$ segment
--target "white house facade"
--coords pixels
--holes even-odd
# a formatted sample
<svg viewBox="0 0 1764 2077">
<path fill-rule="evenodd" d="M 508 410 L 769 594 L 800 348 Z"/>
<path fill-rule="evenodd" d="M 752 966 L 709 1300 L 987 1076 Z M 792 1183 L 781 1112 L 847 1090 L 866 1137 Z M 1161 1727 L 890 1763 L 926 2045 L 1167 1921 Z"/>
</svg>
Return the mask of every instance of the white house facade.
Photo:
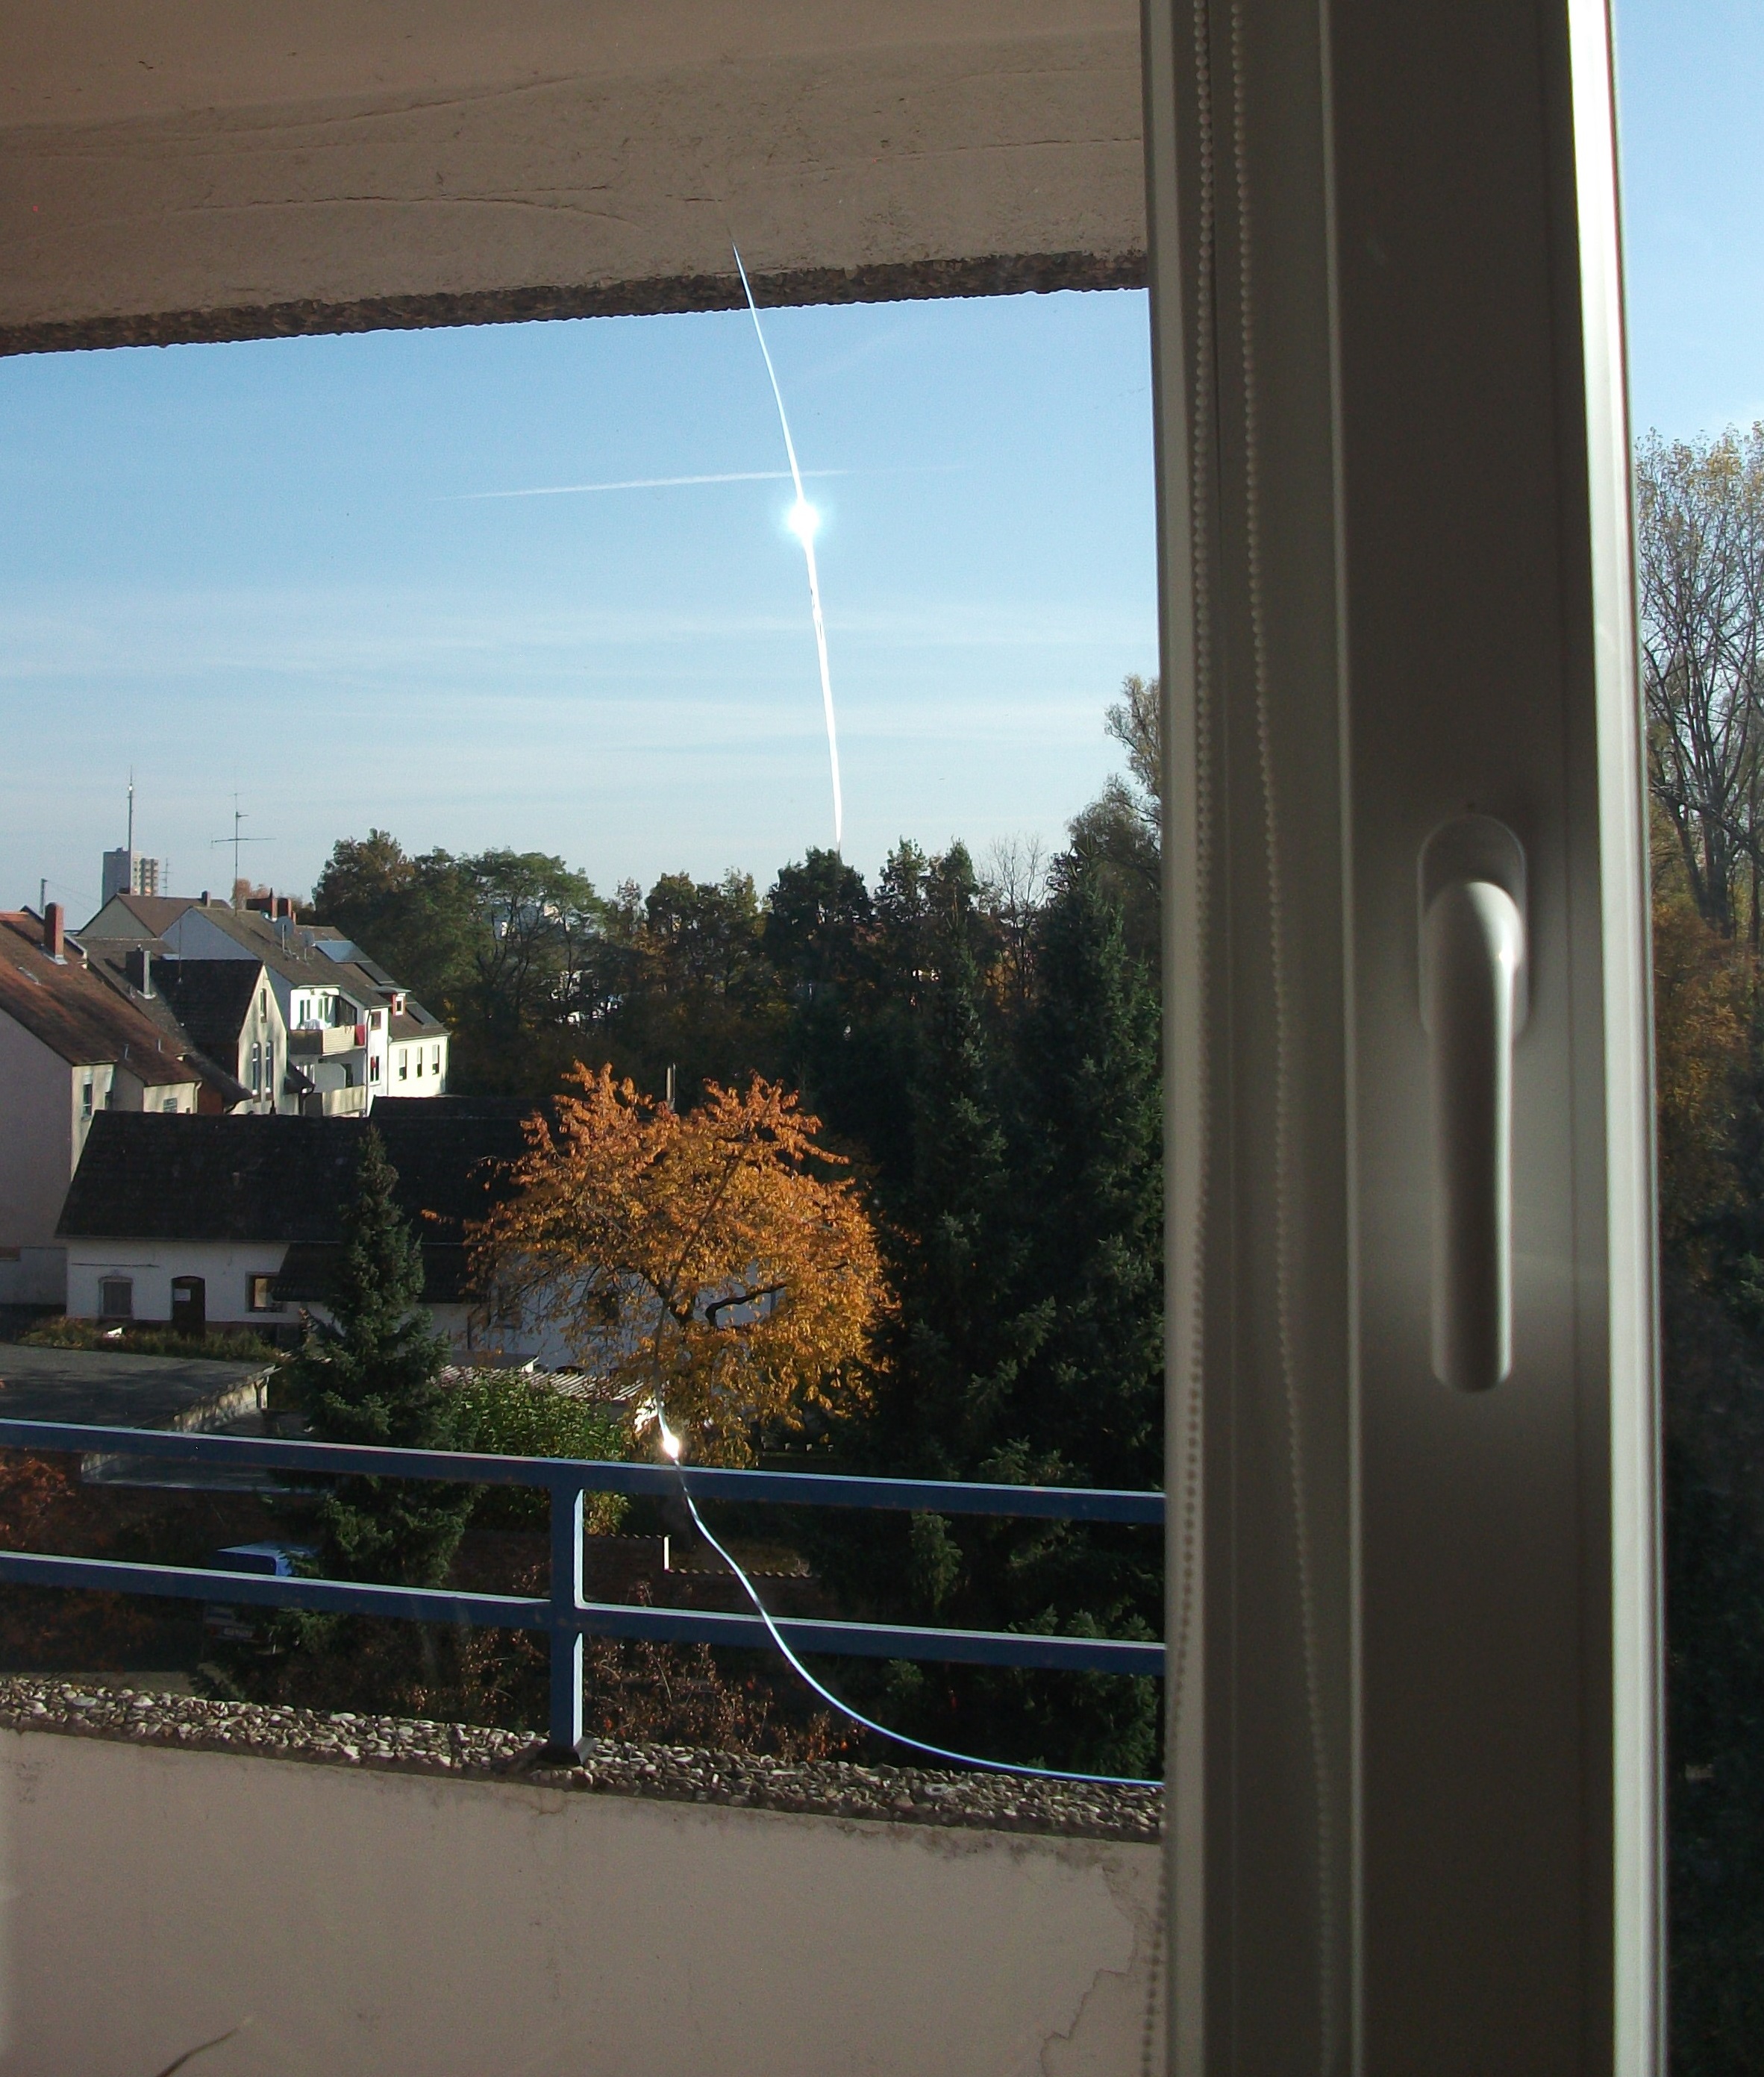
<svg viewBox="0 0 1764 2077">
<path fill-rule="evenodd" d="M 152 1023 L 115 998 L 88 971 L 62 932 L 59 913 L 52 905 L 44 919 L 26 912 L 0 918 L 0 1304 L 60 1306 L 66 1301 L 66 1257 L 56 1234 L 57 1220 L 94 1118 L 115 1111 L 194 1113 L 199 1105 L 203 1076 Z"/>
<path fill-rule="evenodd" d="M 234 1013 L 224 1050 L 236 1051 L 237 1077 L 252 1094 L 252 1109 L 301 1115 L 361 1116 L 382 1096 L 432 1097 L 447 1091 L 449 1038 L 445 1026 L 358 947 L 330 926 L 299 924 L 290 901 L 271 897 L 269 913 L 211 901 L 119 894 L 106 904 L 81 934 L 84 943 L 111 948 L 111 968 L 154 957 L 165 993 L 217 1003 L 228 993 L 223 970 L 251 963 L 263 971 L 249 1016 Z M 219 1034 L 203 1042 L 221 1047 Z"/>
<path fill-rule="evenodd" d="M 94 1121 L 55 1234 L 66 1256 L 66 1309 L 70 1316 L 114 1326 L 127 1321 L 187 1325 L 197 1330 L 245 1326 L 285 1342 L 298 1334 L 302 1311 L 327 1317 L 366 1135 L 365 1122 L 344 1116 L 125 1116 L 112 1111 Z M 523 1361 L 544 1354 L 539 1338 L 484 1334 L 469 1287 L 469 1222 L 488 1211 L 525 1143 L 518 1107 L 388 1102 L 373 1122 L 398 1178 L 397 1200 L 419 1247 L 424 1272 L 423 1303 L 461 1357 Z"/>
</svg>

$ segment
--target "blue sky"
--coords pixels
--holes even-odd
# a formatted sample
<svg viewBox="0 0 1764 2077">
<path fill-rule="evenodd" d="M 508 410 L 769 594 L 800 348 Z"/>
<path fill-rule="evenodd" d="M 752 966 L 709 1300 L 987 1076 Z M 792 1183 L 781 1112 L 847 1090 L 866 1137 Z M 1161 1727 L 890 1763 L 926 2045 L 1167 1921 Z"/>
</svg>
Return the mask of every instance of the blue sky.
<svg viewBox="0 0 1764 2077">
<path fill-rule="evenodd" d="M 1764 10 L 1757 0 L 1616 0 L 1616 27 L 1633 422 L 1639 431 L 1653 426 L 1670 437 L 1764 419 Z"/>
<path fill-rule="evenodd" d="M 123 785 L 136 768 L 139 847 L 169 857 L 180 890 L 227 885 L 233 791 L 246 811 L 250 872 L 283 889 L 307 887 L 336 837 L 385 826 L 413 848 L 507 844 L 561 852 L 601 883 L 740 865 L 760 879 L 832 833 L 826 754 L 800 550 L 782 525 L 790 490 L 778 479 L 533 496 L 562 486 L 781 470 L 784 458 L 765 371 L 744 314 L 722 314 L 0 360 L 0 693 L 9 751 L 0 786 L 0 901 L 36 901 L 40 875 L 77 916 L 97 897 L 100 849 L 121 841 Z M 846 855 L 869 872 L 903 834 L 930 845 L 1061 832 L 1116 762 L 1101 716 L 1124 672 L 1154 668 L 1156 619 L 1145 299 L 1117 293 L 768 313 L 766 328 L 824 529 L 819 547 L 844 766 Z M 1683 434 L 1764 414 L 1764 10 L 1740 0 L 1619 0 L 1632 386 L 1636 424 Z"/>
<path fill-rule="evenodd" d="M 120 841 L 123 782 L 136 766 L 139 847 L 169 855 L 180 889 L 231 884 L 230 856 L 215 848 L 239 789 L 255 876 L 308 885 L 335 837 L 381 825 L 411 847 L 507 844 L 561 852 L 605 886 L 681 867 L 706 877 L 735 864 L 761 878 L 832 834 L 828 761 L 802 556 L 782 522 L 793 496 L 786 480 L 507 496 L 636 479 L 782 471 L 785 458 L 769 388 L 749 319 L 736 314 L 399 334 L 22 360 L 0 364 L 0 694 L 10 710 L 0 893 L 34 900 L 42 872 L 79 897 L 95 893 L 101 846 Z M 1124 672 L 1156 668 L 1149 388 L 1145 298 L 1120 293 L 772 312 L 766 327 L 811 495 L 826 514 L 819 548 L 841 737 L 847 856 L 869 872 L 903 833 L 931 844 L 1059 831 L 1115 763 L 1101 715 Z"/>
</svg>

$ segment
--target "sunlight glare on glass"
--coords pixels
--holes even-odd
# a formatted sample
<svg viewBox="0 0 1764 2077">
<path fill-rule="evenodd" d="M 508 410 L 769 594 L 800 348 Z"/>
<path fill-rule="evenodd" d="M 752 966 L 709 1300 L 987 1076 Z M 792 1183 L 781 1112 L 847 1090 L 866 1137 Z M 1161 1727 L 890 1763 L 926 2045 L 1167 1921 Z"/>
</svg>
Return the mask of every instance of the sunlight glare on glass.
<svg viewBox="0 0 1764 2077">
<path fill-rule="evenodd" d="M 815 539 L 821 523 L 821 514 L 816 507 L 805 498 L 799 498 L 786 514 L 786 523 L 789 529 L 806 547 Z"/>
</svg>

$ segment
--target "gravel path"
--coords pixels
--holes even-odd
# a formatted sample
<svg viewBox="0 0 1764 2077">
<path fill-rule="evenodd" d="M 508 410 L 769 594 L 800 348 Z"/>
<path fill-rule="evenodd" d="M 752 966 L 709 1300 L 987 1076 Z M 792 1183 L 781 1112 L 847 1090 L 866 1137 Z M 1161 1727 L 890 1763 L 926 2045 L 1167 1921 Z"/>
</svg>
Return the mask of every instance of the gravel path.
<svg viewBox="0 0 1764 2077">
<path fill-rule="evenodd" d="M 1140 1842 L 1160 1837 L 1164 1798 L 1160 1787 L 1115 1788 L 999 1773 L 943 1772 L 829 1761 L 797 1763 L 761 1756 L 598 1740 L 582 1765 L 565 1769 L 545 1763 L 540 1738 L 524 1733 L 398 1718 L 308 1711 L 111 1688 L 84 1688 L 50 1677 L 0 1676 L 0 1729 L 101 1738 L 170 1747 L 478 1779 L 503 1779 L 567 1790 L 865 1819 Z"/>
</svg>

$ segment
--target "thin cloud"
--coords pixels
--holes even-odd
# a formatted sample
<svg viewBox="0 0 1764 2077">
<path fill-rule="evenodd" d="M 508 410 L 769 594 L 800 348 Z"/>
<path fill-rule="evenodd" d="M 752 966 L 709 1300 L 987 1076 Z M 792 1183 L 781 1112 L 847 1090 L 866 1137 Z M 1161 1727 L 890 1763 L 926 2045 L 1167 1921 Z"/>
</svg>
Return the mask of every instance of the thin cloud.
<svg viewBox="0 0 1764 2077">
<path fill-rule="evenodd" d="M 448 494 L 436 502 L 470 502 L 644 490 L 751 482 L 790 481 L 789 471 L 769 470 L 686 475 L 656 478 L 623 480 L 557 486 L 545 486 Z M 843 470 L 824 470 L 815 472 L 822 477 L 841 476 L 849 472 Z"/>
<path fill-rule="evenodd" d="M 744 483 L 793 481 L 788 469 L 704 473 L 444 494 L 432 502 L 440 502 L 496 501 L 533 497 L 627 492 Z M 803 471 L 803 480 L 824 480 L 857 476 L 967 473 L 965 464 L 890 465 L 860 469 L 835 468 Z"/>
</svg>

